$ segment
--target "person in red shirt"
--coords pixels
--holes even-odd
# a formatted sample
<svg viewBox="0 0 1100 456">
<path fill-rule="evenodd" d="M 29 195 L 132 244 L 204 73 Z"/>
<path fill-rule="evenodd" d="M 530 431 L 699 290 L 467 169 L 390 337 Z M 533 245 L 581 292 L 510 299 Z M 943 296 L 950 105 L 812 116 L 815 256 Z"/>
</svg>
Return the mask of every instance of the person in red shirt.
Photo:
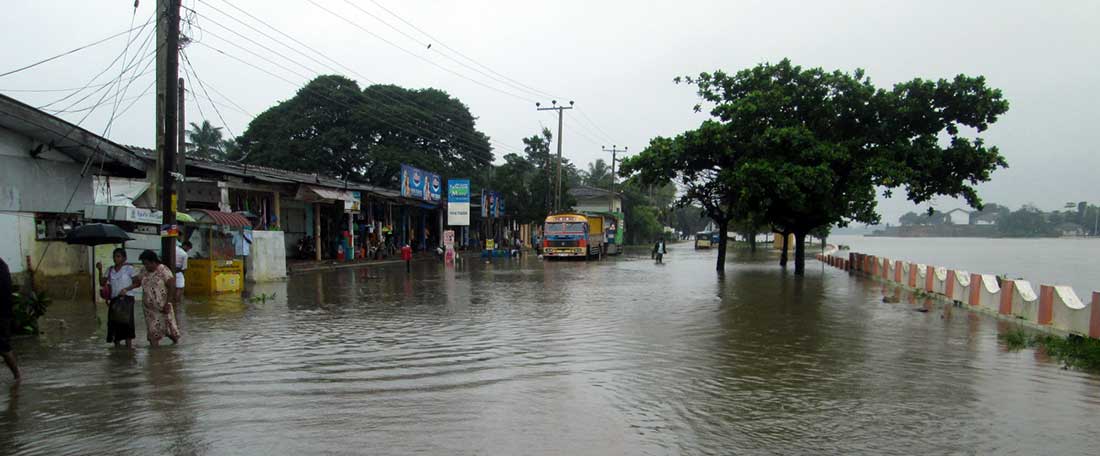
<svg viewBox="0 0 1100 456">
<path fill-rule="evenodd" d="M 409 244 L 405 243 L 401 249 L 401 255 L 406 264 L 406 272 L 409 273 L 411 272 L 411 268 L 412 250 Z"/>
</svg>

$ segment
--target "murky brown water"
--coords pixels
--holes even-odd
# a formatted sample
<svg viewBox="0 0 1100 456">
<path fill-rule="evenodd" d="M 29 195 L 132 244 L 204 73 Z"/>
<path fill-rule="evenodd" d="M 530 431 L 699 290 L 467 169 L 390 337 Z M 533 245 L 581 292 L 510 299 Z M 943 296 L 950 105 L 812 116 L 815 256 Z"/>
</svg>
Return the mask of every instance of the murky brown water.
<svg viewBox="0 0 1100 456">
<path fill-rule="evenodd" d="M 916 312 L 921 303 L 883 304 L 883 286 L 810 263 L 807 278 L 787 276 L 771 263 L 739 257 L 723 279 L 713 273 L 713 253 L 697 253 L 681 243 L 660 267 L 645 257 L 630 257 L 597 263 L 544 263 L 531 259 L 487 265 L 471 262 L 455 271 L 433 264 L 419 264 L 410 280 L 400 268 L 380 267 L 297 276 L 288 282 L 255 290 L 277 296 L 268 302 L 193 301 L 186 310 L 183 346 L 158 349 L 114 350 L 101 343 L 103 329 L 88 306 L 58 305 L 48 317 L 67 320 L 67 328 L 47 320 L 48 336 L 15 344 L 30 378 L 18 389 L 0 396 L 0 454 L 190 453 L 195 454 L 724 454 L 740 453 L 1009 454 L 1094 454 L 1100 442 L 1100 376 L 1065 370 L 1035 351 L 1007 352 L 995 337 L 1005 324 L 957 309 Z"/>
</svg>

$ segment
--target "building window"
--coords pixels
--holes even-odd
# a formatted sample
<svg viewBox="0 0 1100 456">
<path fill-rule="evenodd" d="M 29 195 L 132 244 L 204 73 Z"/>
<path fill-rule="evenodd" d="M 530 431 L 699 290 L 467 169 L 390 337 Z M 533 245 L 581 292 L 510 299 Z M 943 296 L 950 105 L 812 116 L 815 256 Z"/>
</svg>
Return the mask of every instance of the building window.
<svg viewBox="0 0 1100 456">
<path fill-rule="evenodd" d="M 69 232 L 83 223 L 83 219 L 80 215 L 74 214 L 39 213 L 35 214 L 36 240 L 45 241 L 64 240 Z"/>
</svg>

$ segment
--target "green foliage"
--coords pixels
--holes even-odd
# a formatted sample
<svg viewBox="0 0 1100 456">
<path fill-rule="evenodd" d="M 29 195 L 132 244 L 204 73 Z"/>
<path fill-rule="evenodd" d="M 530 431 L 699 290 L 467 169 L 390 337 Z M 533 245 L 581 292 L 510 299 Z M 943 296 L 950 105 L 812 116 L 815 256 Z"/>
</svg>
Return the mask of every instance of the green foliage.
<svg viewBox="0 0 1100 456">
<path fill-rule="evenodd" d="M 1010 213 L 1006 216 L 1000 219 L 998 225 L 998 231 L 1003 235 L 1011 237 L 1038 237 L 1048 235 L 1053 235 L 1056 228 L 1047 223 L 1045 215 L 1039 210 L 1033 207 L 1025 206 L 1018 210 Z"/>
<path fill-rule="evenodd" d="M 589 186 L 604 189 L 610 188 L 611 182 L 611 173 L 610 166 L 602 159 L 597 159 L 596 161 L 589 163 L 587 171 L 581 173 L 582 184 Z"/>
<path fill-rule="evenodd" d="M 203 120 L 201 125 L 193 122 L 190 123 L 190 128 L 187 132 L 188 144 L 187 143 L 189 155 L 206 159 L 224 159 L 227 146 L 233 143 L 223 140 L 222 127 L 214 127 L 208 120 Z"/>
<path fill-rule="evenodd" d="M 633 244 L 644 244 L 651 242 L 659 237 L 663 234 L 663 227 L 658 218 L 658 209 L 653 206 L 643 205 L 634 207 L 629 213 L 629 220 L 626 225 Z"/>
<path fill-rule="evenodd" d="M 13 310 L 14 316 L 14 323 L 15 329 L 18 334 L 30 334 L 35 335 L 39 333 L 38 319 L 45 314 L 52 300 L 45 292 L 38 292 L 22 293 L 16 292 L 12 294 L 14 306 Z"/>
<path fill-rule="evenodd" d="M 318 76 L 307 84 L 291 99 L 280 103 L 257 116 L 237 141 L 237 151 L 230 151 L 230 158 L 239 158 L 246 162 L 352 179 L 360 179 L 383 186 L 396 186 L 401 164 L 406 163 L 439 173 L 445 177 L 470 177 L 478 185 L 484 184 L 493 157 L 488 137 L 475 129 L 475 119 L 462 102 L 437 89 L 407 89 L 391 85 L 373 85 L 361 90 L 356 82 L 341 76 Z"/>
<path fill-rule="evenodd" d="M 504 156 L 505 163 L 494 168 L 487 187 L 502 193 L 510 215 L 514 216 L 519 223 L 542 223 L 553 207 L 557 175 L 557 155 L 551 152 L 553 137 L 549 129 L 544 128 L 540 133 L 522 140 L 525 145 L 523 155 L 515 154 L 508 154 Z M 562 207 L 569 208 L 575 203 L 567 193 L 569 188 L 580 184 L 582 177 L 573 164 L 568 159 L 562 158 Z"/>
<path fill-rule="evenodd" d="M 984 78 L 960 75 L 951 80 L 929 81 L 918 79 L 898 84 L 891 90 L 877 89 L 860 69 L 850 73 L 795 66 L 785 59 L 777 64 L 764 64 L 732 74 L 720 71 L 676 80 L 695 85 L 702 100 L 711 105 L 712 120 L 674 138 L 654 138 L 646 150 L 624 164 L 624 174 L 638 172 L 646 181 L 677 181 L 685 190 L 684 201 L 698 202 L 720 226 L 742 212 L 755 213 L 778 231 L 797 234 L 796 252 L 803 252 L 805 235 L 820 226 L 845 226 L 850 222 L 877 223 L 876 188 L 904 189 L 908 199 L 919 204 L 939 195 L 964 198 L 972 207 L 982 207 L 974 185 L 988 180 L 994 170 L 1007 165 L 996 147 L 987 147 L 982 139 L 963 136 L 962 127 L 981 133 L 1009 108 L 1000 91 L 986 87 Z M 796 274 L 804 273 L 804 257 L 796 255 Z"/>
<path fill-rule="evenodd" d="M 1074 368 L 1096 372 L 1100 372 L 1100 340 L 1076 335 L 1061 337 L 1048 334 L 1032 334 L 1019 327 L 998 336 L 1010 350 L 1019 350 L 1025 348 L 1040 348 L 1049 355 L 1062 363 L 1065 368 Z"/>
</svg>

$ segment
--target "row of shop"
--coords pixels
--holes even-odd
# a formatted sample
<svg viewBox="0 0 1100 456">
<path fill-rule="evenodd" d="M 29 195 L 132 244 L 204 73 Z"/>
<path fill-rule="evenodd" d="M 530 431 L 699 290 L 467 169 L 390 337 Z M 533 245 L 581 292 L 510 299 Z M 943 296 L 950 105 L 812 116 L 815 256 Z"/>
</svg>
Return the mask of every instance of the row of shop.
<svg viewBox="0 0 1100 456">
<path fill-rule="evenodd" d="M 196 220 L 180 223 L 179 237 L 195 244 L 193 259 L 212 262 L 204 271 L 239 269 L 235 283 L 285 278 L 288 267 L 300 263 L 339 261 L 368 261 L 395 257 L 406 243 L 415 251 L 433 251 L 442 245 L 444 230 L 453 230 L 456 249 L 484 246 L 484 238 L 507 239 L 522 232 L 507 217 L 482 218 L 478 201 L 471 201 L 467 226 L 447 226 L 446 198 L 425 199 L 410 198 L 407 192 L 323 176 L 231 162 L 188 159 L 177 179 L 178 216 Z M 0 255 L 15 274 L 26 276 L 28 282 L 48 288 L 56 278 L 64 289 L 85 289 L 83 285 L 71 287 L 72 280 L 90 281 L 95 261 L 110 262 L 110 247 L 92 249 L 64 244 L 65 233 L 88 222 L 108 222 L 122 227 L 134 239 L 125 245 L 132 260 L 144 249 L 160 250 L 163 230 L 158 204 L 156 155 L 149 149 L 121 145 L 9 97 L 0 95 L 0 231 L 7 237 L 0 244 Z M 439 176 L 425 172 L 432 180 L 433 190 L 438 192 Z M 192 283 L 217 282 L 217 278 L 196 278 Z"/>
</svg>

